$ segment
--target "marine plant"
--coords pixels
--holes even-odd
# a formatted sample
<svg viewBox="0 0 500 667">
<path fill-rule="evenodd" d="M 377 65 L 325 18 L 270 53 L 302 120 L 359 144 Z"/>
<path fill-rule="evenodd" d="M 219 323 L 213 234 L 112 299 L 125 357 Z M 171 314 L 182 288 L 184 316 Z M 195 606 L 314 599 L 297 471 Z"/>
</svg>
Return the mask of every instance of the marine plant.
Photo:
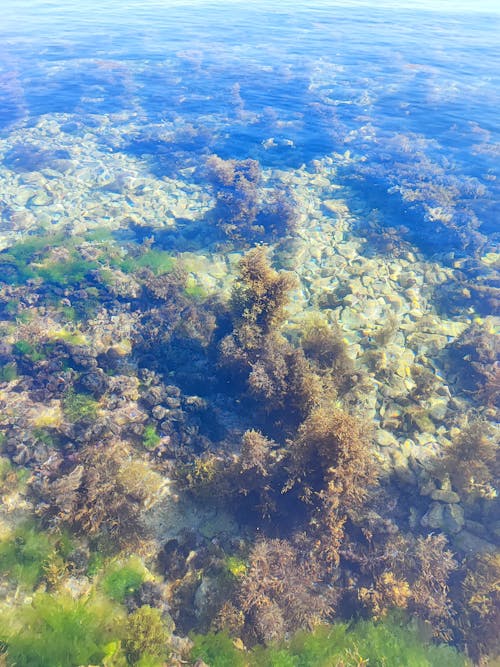
<svg viewBox="0 0 500 667">
<path fill-rule="evenodd" d="M 257 223 L 260 202 L 259 189 L 261 178 L 261 173 L 259 165 L 255 160 L 224 160 L 213 154 L 206 163 L 208 177 L 213 186 L 217 204 L 213 213 L 216 226 L 228 237 L 243 243 L 248 243 L 262 235 L 263 230 Z"/>
<path fill-rule="evenodd" d="M 281 324 L 285 316 L 285 308 L 289 299 L 289 293 L 296 285 L 296 279 L 289 273 L 276 271 L 270 266 L 268 251 L 264 246 L 259 246 L 247 252 L 239 263 L 239 275 L 232 292 L 231 303 L 235 325 L 238 331 L 246 325 L 256 330 L 256 334 L 265 335 Z"/>
<path fill-rule="evenodd" d="M 45 521 L 55 525 L 65 525 L 92 538 L 108 541 L 114 550 L 121 544 L 137 544 L 145 534 L 140 513 L 159 497 L 163 486 L 161 477 L 152 471 L 144 462 L 126 458 L 127 446 L 119 441 L 110 441 L 106 447 L 87 445 L 79 451 L 73 468 L 67 472 L 55 469 L 38 475 L 31 486 L 33 496 L 38 499 L 38 513 Z"/>
<path fill-rule="evenodd" d="M 289 541 L 280 539 L 266 539 L 257 541 L 249 554 L 247 570 L 241 579 L 238 595 L 238 605 L 245 615 L 247 624 L 246 631 L 255 634 L 258 640 L 267 643 L 281 640 L 286 633 L 324 621 L 331 615 L 338 595 L 334 588 L 321 585 L 322 568 L 311 553 L 306 560 L 301 555 L 301 549 Z"/>
<path fill-rule="evenodd" d="M 321 372 L 328 374 L 332 381 L 332 385 L 338 389 L 345 390 L 349 388 L 352 383 L 354 374 L 354 364 L 347 352 L 348 347 L 344 339 L 341 329 L 337 323 L 330 324 L 317 316 L 308 318 L 301 332 L 300 344 L 307 358 L 313 361 Z"/>
<path fill-rule="evenodd" d="M 206 172 L 213 189 L 216 201 L 216 205 L 212 213 L 215 224 L 225 237 L 242 245 L 246 245 L 267 239 L 279 239 L 295 230 L 298 222 L 297 203 L 290 188 L 262 188 L 262 173 L 258 162 L 251 159 L 241 160 L 229 159 L 225 160 L 216 155 L 211 155 L 206 162 Z"/>
<path fill-rule="evenodd" d="M 300 348 L 295 348 L 280 334 L 279 329 L 285 318 L 285 309 L 289 299 L 289 293 L 296 281 L 290 274 L 275 271 L 270 264 L 267 250 L 263 247 L 257 247 L 247 252 L 240 262 L 239 276 L 234 285 L 231 297 L 231 312 L 233 331 L 222 339 L 219 346 L 219 365 L 222 372 L 227 373 L 259 410 L 266 415 L 271 415 L 283 424 L 289 422 L 291 428 L 295 428 L 306 415 L 323 390 L 323 384 Z"/>
<path fill-rule="evenodd" d="M 69 390 L 64 397 L 62 403 L 63 410 L 66 417 L 70 422 L 76 422 L 82 420 L 96 420 L 97 414 L 98 404 L 90 395 Z"/>
<path fill-rule="evenodd" d="M 10 493 L 21 492 L 25 491 L 26 481 L 30 473 L 28 469 L 21 466 L 15 465 L 6 457 L 0 456 L 0 498 Z M 0 451 L 1 451 L 4 437 L 2 438 L 3 434 L 0 433 Z"/>
<path fill-rule="evenodd" d="M 151 661 L 155 659 L 161 665 L 161 659 L 166 659 L 169 652 L 169 641 L 171 637 L 171 632 L 162 618 L 160 610 L 144 605 L 128 616 L 124 631 L 123 646 L 130 664 L 139 665 L 147 664 L 147 660 Z"/>
<path fill-rule="evenodd" d="M 149 450 L 154 450 L 160 442 L 161 438 L 158 434 L 155 425 L 149 424 L 145 426 L 142 438 L 142 442 L 144 447 Z"/>
<path fill-rule="evenodd" d="M 361 543 L 357 545 L 357 552 L 343 550 L 343 554 L 358 564 L 363 572 L 373 577 L 371 587 L 359 587 L 358 594 L 361 601 L 377 616 L 384 616 L 390 608 L 406 609 L 427 624 L 434 636 L 446 641 L 451 638 L 454 621 L 453 601 L 450 595 L 450 582 L 459 565 L 449 548 L 446 538 L 443 534 L 430 534 L 426 536 L 415 536 L 411 534 L 389 534 L 378 543 L 376 538 L 367 531 L 370 538 L 369 547 L 365 552 Z"/>
<path fill-rule="evenodd" d="M 19 585 L 32 590 L 44 577 L 45 567 L 52 555 L 58 552 L 58 539 L 37 528 L 34 523 L 29 521 L 21 524 L 0 541 L 0 571 Z"/>
<path fill-rule="evenodd" d="M 136 557 L 131 557 L 126 562 L 115 561 L 108 566 L 102 578 L 101 584 L 103 592 L 112 600 L 116 602 L 123 603 L 127 596 L 132 596 L 140 587 L 144 580 L 146 575 L 146 571 L 141 561 Z"/>
<path fill-rule="evenodd" d="M 67 593 L 52 595 L 37 592 L 31 603 L 28 602 L 13 610 L 3 610 L 2 619 L 1 639 L 7 651 L 7 664 L 18 667 L 76 667 L 80 665 L 97 664 L 106 654 L 106 645 L 121 632 L 122 616 L 120 610 L 109 602 L 94 596 L 75 600 Z"/>
<path fill-rule="evenodd" d="M 13 346 L 16 353 L 25 357 L 29 359 L 30 361 L 35 362 L 42 360 L 46 358 L 44 353 L 38 350 L 33 344 L 26 340 L 19 340 Z"/>
<path fill-rule="evenodd" d="M 497 487 L 500 474 L 500 450 L 494 429 L 488 422 L 475 419 L 473 419 L 461 428 L 445 451 L 443 457 L 436 462 L 436 471 L 438 475 L 448 474 L 454 487 L 465 501 L 471 502 L 481 498 L 497 499 Z"/>
<path fill-rule="evenodd" d="M 157 276 L 170 272 L 175 267 L 175 260 L 170 253 L 159 249 L 155 249 L 146 247 L 145 249 L 141 248 L 135 250 L 134 254 L 131 252 L 122 258 L 113 258 L 109 266 L 118 268 L 125 273 L 135 273 L 143 269 L 147 269 Z"/>
<path fill-rule="evenodd" d="M 499 337 L 495 334 L 492 320 L 487 318 L 474 323 L 469 327 L 455 340 L 447 347 L 455 372 L 459 372 L 460 382 L 465 391 L 474 393 L 477 399 L 492 406 L 500 407 L 500 371 L 499 366 L 500 348 Z"/>
<path fill-rule="evenodd" d="M 295 438 L 288 443 L 289 456 L 287 462 L 289 477 L 284 490 L 288 492 L 294 491 L 308 508 L 309 520 L 309 537 L 312 541 L 311 550 L 331 574 L 339 564 L 341 544 L 344 538 L 344 529 L 347 518 L 360 513 L 378 481 L 378 472 L 371 448 L 370 434 L 362 422 L 338 407 L 327 395 L 323 403 L 314 408 L 298 428 Z"/>
<path fill-rule="evenodd" d="M 236 647 L 230 636 L 225 633 L 219 633 L 203 635 L 193 635 L 193 646 L 191 650 L 191 655 L 193 662 L 197 660 L 202 660 L 211 667 L 247 667 L 248 663 L 246 654 Z"/>
<path fill-rule="evenodd" d="M 338 622 L 330 625 L 320 624 L 311 631 L 301 629 L 287 641 L 264 647 L 258 646 L 245 651 L 243 645 L 223 633 L 193 636 L 192 660 L 201 659 L 210 667 L 228 667 L 233 664 L 248 667 L 364 667 L 368 666 L 385 667 L 396 665 L 403 667 L 433 667 L 438 664 L 447 667 L 465 667 L 470 664 L 466 657 L 450 647 L 429 642 L 417 624 L 391 617 L 383 622 L 362 621 L 352 624 Z"/>
<path fill-rule="evenodd" d="M 496 553 L 483 553 L 467 558 L 465 568 L 465 576 L 461 584 L 459 611 L 461 621 L 460 625 L 469 654 L 479 663 L 488 661 L 487 656 L 498 659 L 500 655 L 500 638 L 498 632 L 500 621 L 500 555 Z"/>
<path fill-rule="evenodd" d="M 0 366 L 0 382 L 11 382 L 16 379 L 18 375 L 17 366 L 15 362 L 9 362 Z"/>
</svg>

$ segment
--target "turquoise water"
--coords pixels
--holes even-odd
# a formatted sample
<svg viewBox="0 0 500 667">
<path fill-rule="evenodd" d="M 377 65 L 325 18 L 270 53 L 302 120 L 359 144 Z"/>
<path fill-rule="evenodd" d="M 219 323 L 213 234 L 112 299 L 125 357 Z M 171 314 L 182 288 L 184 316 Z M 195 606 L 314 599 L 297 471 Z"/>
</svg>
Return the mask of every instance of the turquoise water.
<svg viewBox="0 0 500 667">
<path fill-rule="evenodd" d="M 191 654 L 187 634 L 223 630 L 237 641 L 215 649 L 232 652 L 229 663 L 272 659 L 243 653 L 243 646 L 281 642 L 316 624 L 392 618 L 388 626 L 357 625 L 349 645 L 340 628 L 315 636 L 325 661 L 358 649 L 360 659 L 380 660 L 399 624 L 411 623 L 417 637 L 397 650 L 414 656 L 397 664 L 432 664 L 441 649 L 426 646 L 431 639 L 449 643 L 474 661 L 497 655 L 499 516 L 498 512 L 499 306 L 499 13 L 493 3 L 408 3 L 326 2 L 288 3 L 82 2 L 4 1 L 0 29 L 0 472 L 3 507 L 0 513 L 0 608 L 7 665 L 164 665 L 169 653 L 189 663 L 212 654 L 199 637 Z M 284 648 L 290 665 L 307 664 L 301 638 Z M 140 622 L 154 629 L 151 645 L 136 644 Z M 90 639 L 65 645 L 81 626 Z M 444 647 L 451 664 L 464 663 Z"/>
</svg>

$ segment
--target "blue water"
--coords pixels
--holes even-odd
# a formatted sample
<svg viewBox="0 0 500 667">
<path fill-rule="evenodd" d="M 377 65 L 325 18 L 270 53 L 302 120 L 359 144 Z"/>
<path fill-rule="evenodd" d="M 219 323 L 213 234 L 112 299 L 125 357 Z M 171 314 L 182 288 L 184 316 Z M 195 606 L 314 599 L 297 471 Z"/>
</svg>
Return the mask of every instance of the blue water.
<svg viewBox="0 0 500 667">
<path fill-rule="evenodd" d="M 205 154 L 215 153 L 224 158 L 255 158 L 264 166 L 293 170 L 333 152 L 350 152 L 358 167 L 347 166 L 342 176 L 365 202 L 383 212 L 388 223 L 398 225 L 403 214 L 413 233 L 412 240 L 431 252 L 463 251 L 464 242 L 450 226 L 439 235 L 439 243 L 431 242 L 428 226 L 421 235 L 421 225 L 429 220 L 429 208 L 442 206 L 460 229 L 475 229 L 481 234 L 471 251 L 490 247 L 495 241 L 499 198 L 498 175 L 499 135 L 497 122 L 499 102 L 500 15 L 486 3 L 469 12 L 449 2 L 432 9 L 424 4 L 381 5 L 374 9 L 363 3 L 309 2 L 300 7 L 279 2 L 270 7 L 259 3 L 190 3 L 132 2 L 125 8 L 119 2 L 81 3 L 38 2 L 4 2 L 0 39 L 0 128 L 4 137 L 15 127 L 31 126 L 43 115 L 70 114 L 81 124 L 95 125 L 96 117 L 124 112 L 136 125 L 123 132 L 121 146 L 109 145 L 105 133 L 101 138 L 104 150 L 118 150 L 145 158 L 156 175 L 177 175 L 180 168 L 198 165 Z M 177 138 L 166 147 L 160 135 L 164 123 L 174 123 Z M 439 186 L 439 193 L 425 187 L 431 182 Z M 424 186 L 424 197 L 410 195 Z M 263 143 L 274 137 L 272 147 Z"/>
</svg>

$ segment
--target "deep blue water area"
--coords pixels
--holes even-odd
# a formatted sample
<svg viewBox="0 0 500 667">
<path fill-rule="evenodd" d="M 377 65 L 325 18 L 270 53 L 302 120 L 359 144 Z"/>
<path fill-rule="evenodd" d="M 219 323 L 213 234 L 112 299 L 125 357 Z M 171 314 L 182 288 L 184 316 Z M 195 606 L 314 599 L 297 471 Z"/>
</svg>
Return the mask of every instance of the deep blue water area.
<svg viewBox="0 0 500 667">
<path fill-rule="evenodd" d="M 256 158 L 264 167 L 297 168 L 332 152 L 349 153 L 360 160 L 341 175 L 371 205 L 385 213 L 387 223 L 398 225 L 400 216 L 407 214 L 414 240 L 432 251 L 459 251 L 456 230 L 440 232 L 438 245 L 430 242 L 427 226 L 421 235 L 421 225 L 430 219 L 429 208 L 438 208 L 454 218 L 459 229 L 474 228 L 483 234 L 470 251 L 494 243 L 499 205 L 498 166 L 499 15 L 486 5 L 483 11 L 458 10 L 448 6 L 369 6 L 359 3 L 309 2 L 301 6 L 282 4 L 131 2 L 75 3 L 41 2 L 4 2 L 0 32 L 0 130 L 5 136 L 13 127 L 34 124 L 42 114 L 71 113 L 81 122 L 92 124 L 93 115 L 127 113 L 136 123 L 119 145 L 108 148 L 147 157 L 156 175 L 173 174 L 182 167 L 198 164 L 202 156 L 213 152 L 224 158 Z M 174 122 L 178 130 L 175 140 L 166 147 L 160 131 L 164 122 Z"/>
</svg>

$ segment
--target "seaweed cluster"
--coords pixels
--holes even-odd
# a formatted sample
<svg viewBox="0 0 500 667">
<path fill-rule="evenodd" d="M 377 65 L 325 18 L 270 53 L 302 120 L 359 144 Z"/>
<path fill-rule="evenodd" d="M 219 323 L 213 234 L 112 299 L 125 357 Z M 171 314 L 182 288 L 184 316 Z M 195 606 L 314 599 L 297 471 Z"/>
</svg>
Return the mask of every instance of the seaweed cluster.
<svg viewBox="0 0 500 667">
<path fill-rule="evenodd" d="M 274 188 L 264 187 L 260 165 L 253 159 L 239 160 L 231 159 L 225 160 L 213 154 L 207 160 L 206 165 L 207 177 L 213 189 L 216 204 L 212 214 L 215 226 L 222 232 L 223 237 L 240 245 L 253 244 L 257 242 L 277 240 L 294 232 L 298 221 L 297 204 L 291 191 L 281 187 Z"/>
</svg>

